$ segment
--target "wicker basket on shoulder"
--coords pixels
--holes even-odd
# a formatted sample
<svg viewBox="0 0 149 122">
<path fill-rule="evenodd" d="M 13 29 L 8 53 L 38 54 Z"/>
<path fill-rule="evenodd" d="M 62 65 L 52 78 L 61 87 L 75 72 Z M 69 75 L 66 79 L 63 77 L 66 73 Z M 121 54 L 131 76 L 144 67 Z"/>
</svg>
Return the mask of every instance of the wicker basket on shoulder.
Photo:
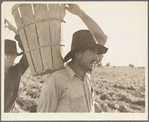
<svg viewBox="0 0 149 122">
<path fill-rule="evenodd" d="M 29 65 L 34 76 L 35 75 L 40 75 L 55 71 L 63 68 L 64 64 L 61 54 L 61 47 L 62 45 L 60 44 L 61 40 L 61 24 L 65 15 L 65 8 L 64 4 L 15 4 L 12 8 L 12 14 L 14 17 L 17 27 L 21 40 L 23 46 L 26 54 Z"/>
</svg>

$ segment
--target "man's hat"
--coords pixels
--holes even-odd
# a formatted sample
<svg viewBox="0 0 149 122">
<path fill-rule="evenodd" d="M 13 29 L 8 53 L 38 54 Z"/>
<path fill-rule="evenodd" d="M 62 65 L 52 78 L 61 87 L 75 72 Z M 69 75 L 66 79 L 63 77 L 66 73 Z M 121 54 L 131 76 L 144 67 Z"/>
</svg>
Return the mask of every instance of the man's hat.
<svg viewBox="0 0 149 122">
<path fill-rule="evenodd" d="M 73 37 L 71 46 L 71 50 L 64 58 L 64 62 L 65 62 L 72 58 L 76 52 L 80 51 L 84 49 L 98 49 L 98 54 L 105 54 L 107 51 L 109 49 L 99 44 L 93 36 L 89 30 L 80 30 L 78 31 L 73 34 Z"/>
<path fill-rule="evenodd" d="M 16 46 L 16 42 L 12 40 L 7 39 L 3 40 L 5 41 L 5 54 L 13 55 L 17 55 L 18 56 L 22 54 L 23 53 L 18 53 L 17 50 Z"/>
</svg>

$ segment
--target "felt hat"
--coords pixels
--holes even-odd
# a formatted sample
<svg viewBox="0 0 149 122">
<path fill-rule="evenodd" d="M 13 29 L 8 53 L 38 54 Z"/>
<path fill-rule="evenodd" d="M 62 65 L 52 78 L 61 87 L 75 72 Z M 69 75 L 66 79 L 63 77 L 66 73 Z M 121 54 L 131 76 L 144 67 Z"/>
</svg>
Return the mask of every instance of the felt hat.
<svg viewBox="0 0 149 122">
<path fill-rule="evenodd" d="M 22 54 L 23 53 L 18 53 L 17 50 L 16 46 L 16 42 L 12 40 L 6 39 L 5 40 L 5 54 L 12 55 L 17 55 L 18 56 Z"/>
<path fill-rule="evenodd" d="M 94 37 L 89 30 L 80 30 L 76 32 L 73 34 L 73 37 L 71 47 L 71 51 L 69 52 L 68 53 L 64 58 L 64 62 L 66 62 L 73 57 L 75 53 L 84 49 L 98 49 L 98 54 L 105 54 L 107 52 L 108 48 L 105 47 L 97 42 L 97 41 Z"/>
</svg>

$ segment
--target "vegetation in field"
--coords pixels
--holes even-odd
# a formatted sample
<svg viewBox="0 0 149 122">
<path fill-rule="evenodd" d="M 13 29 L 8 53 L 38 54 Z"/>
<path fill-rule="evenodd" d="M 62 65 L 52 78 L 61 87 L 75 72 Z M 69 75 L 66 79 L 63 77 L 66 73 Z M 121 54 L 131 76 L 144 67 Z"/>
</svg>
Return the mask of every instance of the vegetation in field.
<svg viewBox="0 0 149 122">
<path fill-rule="evenodd" d="M 119 113 L 122 112 L 137 113 L 141 113 L 145 112 L 145 68 L 118 67 L 114 67 L 110 66 L 106 67 L 102 66 L 103 67 L 97 67 L 94 72 L 91 78 L 92 85 L 95 93 L 95 112 L 99 113 L 104 112 L 112 113 L 115 112 Z M 27 72 L 22 78 L 20 85 L 19 93 L 13 109 L 11 112 L 19 113 L 26 112 L 36 112 L 37 104 L 38 100 L 41 90 L 42 84 L 44 83 L 45 79 L 48 76 L 38 76 L 34 77 Z"/>
</svg>

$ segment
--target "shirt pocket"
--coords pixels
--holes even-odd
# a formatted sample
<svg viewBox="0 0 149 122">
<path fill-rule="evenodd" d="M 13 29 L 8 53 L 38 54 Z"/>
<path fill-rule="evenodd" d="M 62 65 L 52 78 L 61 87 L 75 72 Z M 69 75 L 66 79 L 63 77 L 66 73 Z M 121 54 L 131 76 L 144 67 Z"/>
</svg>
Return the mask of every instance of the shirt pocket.
<svg viewBox="0 0 149 122">
<path fill-rule="evenodd" d="M 69 100 L 70 108 L 71 112 L 84 112 L 86 110 L 84 98 L 83 96 L 79 96 L 74 98 L 69 98 Z"/>
</svg>

